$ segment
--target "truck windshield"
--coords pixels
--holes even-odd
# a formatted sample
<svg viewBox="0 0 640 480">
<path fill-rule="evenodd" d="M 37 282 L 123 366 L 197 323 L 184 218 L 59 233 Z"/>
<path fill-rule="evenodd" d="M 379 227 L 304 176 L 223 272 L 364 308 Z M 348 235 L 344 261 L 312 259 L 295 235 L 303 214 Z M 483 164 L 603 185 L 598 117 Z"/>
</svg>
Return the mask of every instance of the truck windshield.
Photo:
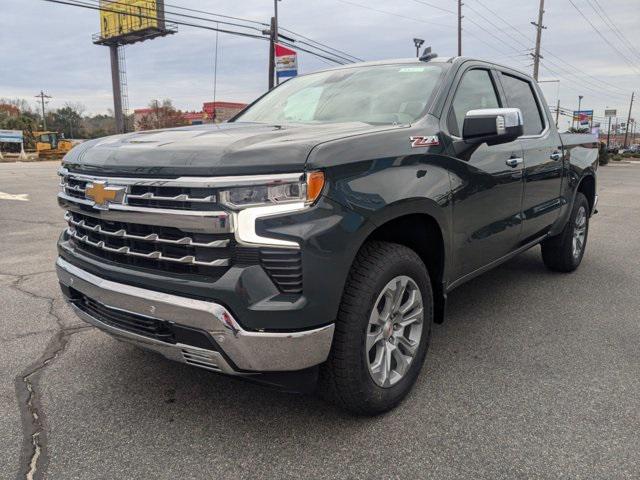
<svg viewBox="0 0 640 480">
<path fill-rule="evenodd" d="M 436 64 L 422 65 L 414 63 L 349 68 L 338 70 L 315 73 L 291 79 L 265 96 L 240 115 L 236 121 L 276 124 L 297 123 L 318 123 L 363 122 L 373 124 L 399 124 L 410 123 L 422 116 L 427 105 L 443 72 L 443 65 Z"/>
</svg>

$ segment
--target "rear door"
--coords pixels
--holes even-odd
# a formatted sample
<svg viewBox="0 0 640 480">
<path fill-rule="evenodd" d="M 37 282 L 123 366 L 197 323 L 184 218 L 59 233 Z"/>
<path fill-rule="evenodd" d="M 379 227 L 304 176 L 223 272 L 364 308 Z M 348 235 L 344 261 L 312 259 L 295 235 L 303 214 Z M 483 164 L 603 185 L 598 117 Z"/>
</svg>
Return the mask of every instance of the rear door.
<svg viewBox="0 0 640 480">
<path fill-rule="evenodd" d="M 525 243 L 544 235 L 559 216 L 561 204 L 561 191 L 563 171 L 562 144 L 556 129 L 551 124 L 547 108 L 541 102 L 542 97 L 531 79 L 513 73 L 504 71 L 499 74 L 508 107 L 518 108 L 522 111 L 524 122 L 524 135 L 518 141 L 522 146 L 524 161 L 524 188 L 522 242 Z"/>
<path fill-rule="evenodd" d="M 506 255 L 517 248 L 520 235 L 520 219 L 523 189 L 522 176 L 522 150 L 519 141 L 490 146 L 486 144 L 469 146 L 460 138 L 465 114 L 470 110 L 505 106 L 499 92 L 496 73 L 483 64 L 473 64 L 457 74 L 446 104 L 442 122 L 442 131 L 449 134 L 451 154 L 457 161 L 451 167 L 453 214 L 453 264 L 454 278 L 459 279 Z"/>
</svg>

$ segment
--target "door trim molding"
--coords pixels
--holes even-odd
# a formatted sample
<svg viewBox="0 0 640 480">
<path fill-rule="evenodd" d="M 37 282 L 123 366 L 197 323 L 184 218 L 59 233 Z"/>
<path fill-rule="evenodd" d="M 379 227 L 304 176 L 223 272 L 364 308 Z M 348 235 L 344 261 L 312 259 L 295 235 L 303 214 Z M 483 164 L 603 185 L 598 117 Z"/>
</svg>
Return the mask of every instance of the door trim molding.
<svg viewBox="0 0 640 480">
<path fill-rule="evenodd" d="M 468 273 L 448 284 L 446 288 L 446 293 L 450 292 L 459 286 L 476 277 L 488 271 L 538 244 L 548 237 L 548 233 L 531 241 L 511 252 L 469 273 Z"/>
</svg>

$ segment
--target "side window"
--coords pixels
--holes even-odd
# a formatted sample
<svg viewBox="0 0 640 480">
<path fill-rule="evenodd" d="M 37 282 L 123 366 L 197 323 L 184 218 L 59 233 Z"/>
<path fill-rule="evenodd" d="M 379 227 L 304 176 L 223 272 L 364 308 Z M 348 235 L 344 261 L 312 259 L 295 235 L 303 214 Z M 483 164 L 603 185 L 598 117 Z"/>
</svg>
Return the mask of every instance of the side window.
<svg viewBox="0 0 640 480">
<path fill-rule="evenodd" d="M 458 87 L 449 113 L 448 122 L 448 126 L 451 133 L 457 136 L 461 136 L 464 118 L 468 110 L 488 108 L 497 108 L 500 106 L 498 97 L 488 70 L 474 69 L 465 73 Z"/>
<path fill-rule="evenodd" d="M 542 132 L 544 128 L 544 123 L 541 110 L 533 90 L 531 83 L 522 79 L 502 73 L 502 81 L 506 97 L 509 107 L 518 108 L 522 111 L 524 123 L 524 135 L 536 135 Z"/>
</svg>

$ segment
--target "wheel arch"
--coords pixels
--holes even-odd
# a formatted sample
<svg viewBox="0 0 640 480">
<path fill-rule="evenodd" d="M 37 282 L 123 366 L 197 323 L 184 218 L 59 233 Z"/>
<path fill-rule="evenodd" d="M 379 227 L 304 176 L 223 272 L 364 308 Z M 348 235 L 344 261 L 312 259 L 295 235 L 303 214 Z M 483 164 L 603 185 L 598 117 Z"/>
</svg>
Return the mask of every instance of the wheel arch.
<svg viewBox="0 0 640 480">
<path fill-rule="evenodd" d="M 589 204 L 590 212 L 592 215 L 595 204 L 596 192 L 596 179 L 594 174 L 589 171 L 583 175 L 579 182 L 574 195 L 574 202 L 575 200 L 575 195 L 579 192 L 585 195 Z"/>
<path fill-rule="evenodd" d="M 372 223 L 373 227 L 363 239 L 358 252 L 367 241 L 374 240 L 385 241 L 400 244 L 412 249 L 418 254 L 426 266 L 430 277 L 434 296 L 434 315 L 436 323 L 441 323 L 444 319 L 446 300 L 446 291 L 445 286 L 448 261 L 448 232 L 445 213 L 442 207 L 427 199 L 417 199 L 413 201 L 404 201 L 397 204 L 388 206 L 384 211 L 379 213 Z"/>
</svg>

